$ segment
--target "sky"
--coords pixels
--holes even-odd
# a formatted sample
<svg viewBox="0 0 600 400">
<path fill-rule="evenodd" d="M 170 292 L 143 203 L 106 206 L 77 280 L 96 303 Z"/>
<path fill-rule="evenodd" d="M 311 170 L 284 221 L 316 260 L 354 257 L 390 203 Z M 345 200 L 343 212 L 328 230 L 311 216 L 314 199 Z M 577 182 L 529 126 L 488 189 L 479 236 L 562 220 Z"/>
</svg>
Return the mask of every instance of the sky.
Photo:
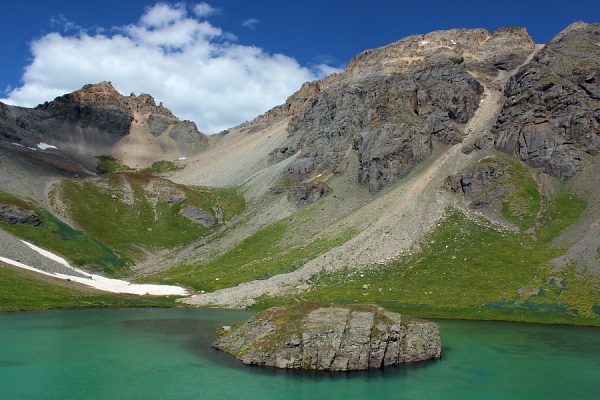
<svg viewBox="0 0 600 400">
<path fill-rule="evenodd" d="M 485 28 L 491 32 L 502 26 L 521 26 L 526 28 L 536 43 L 545 43 L 571 23 L 580 20 L 591 23 L 600 21 L 600 0 L 529 0 L 477 1 L 307 0 L 297 1 L 275 0 L 208 0 L 204 2 L 183 1 L 117 0 L 90 1 L 72 0 L 13 1 L 0 0 L 0 101 L 8 104 L 31 107 L 78 89 L 87 84 L 108 81 L 123 95 L 149 93 L 182 120 L 192 120 L 203 133 L 215 133 L 252 119 L 284 101 L 306 81 L 321 79 L 331 73 L 341 71 L 354 56 L 364 50 L 385 45 L 410 35 L 455 28 Z"/>
</svg>

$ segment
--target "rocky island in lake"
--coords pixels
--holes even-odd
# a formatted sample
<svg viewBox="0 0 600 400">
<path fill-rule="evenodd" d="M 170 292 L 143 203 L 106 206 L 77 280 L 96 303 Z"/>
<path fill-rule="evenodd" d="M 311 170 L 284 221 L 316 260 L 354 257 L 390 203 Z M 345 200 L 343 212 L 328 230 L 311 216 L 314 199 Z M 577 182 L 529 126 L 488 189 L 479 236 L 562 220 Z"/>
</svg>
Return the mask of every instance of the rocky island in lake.
<svg viewBox="0 0 600 400">
<path fill-rule="evenodd" d="M 228 327 L 221 328 L 219 338 L 213 343 L 213 347 L 232 354 L 246 364 L 270 366 L 287 369 L 302 369 L 340 371 L 375 369 L 406 362 L 421 361 L 441 357 L 441 343 L 439 327 L 435 323 L 387 311 L 377 305 L 340 305 L 313 303 L 301 303 L 272 308 L 258 313 L 242 325 L 234 328 Z"/>
</svg>

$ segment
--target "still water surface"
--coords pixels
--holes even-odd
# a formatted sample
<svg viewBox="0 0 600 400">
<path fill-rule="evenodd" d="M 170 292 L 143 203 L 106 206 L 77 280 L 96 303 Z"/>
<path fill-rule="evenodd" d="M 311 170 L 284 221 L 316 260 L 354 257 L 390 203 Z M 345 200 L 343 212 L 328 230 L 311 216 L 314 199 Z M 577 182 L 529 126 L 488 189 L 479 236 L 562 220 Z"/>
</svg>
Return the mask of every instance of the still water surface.
<svg viewBox="0 0 600 400">
<path fill-rule="evenodd" d="M 411 399 L 600 399 L 600 328 L 553 326 L 487 322 L 439 321 L 444 349 L 441 360 L 401 366 L 378 371 L 347 373 L 329 373 L 286 371 L 244 366 L 232 357 L 210 348 L 217 326 L 239 323 L 252 314 L 244 311 L 172 309 L 100 309 L 7 314 L 0 315 L 0 399 L 328 399 Z"/>
</svg>

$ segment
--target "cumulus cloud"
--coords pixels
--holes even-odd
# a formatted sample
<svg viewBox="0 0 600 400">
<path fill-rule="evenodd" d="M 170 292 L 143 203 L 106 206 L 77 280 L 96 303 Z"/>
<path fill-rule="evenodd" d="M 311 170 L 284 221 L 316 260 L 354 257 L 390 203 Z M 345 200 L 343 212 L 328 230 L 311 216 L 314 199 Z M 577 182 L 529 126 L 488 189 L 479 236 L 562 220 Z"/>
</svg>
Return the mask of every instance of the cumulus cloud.
<svg viewBox="0 0 600 400">
<path fill-rule="evenodd" d="M 326 65 L 307 67 L 299 65 L 295 59 L 282 54 L 271 54 L 260 48 L 238 44 L 233 36 L 210 23 L 206 17 L 219 11 L 204 2 L 196 5 L 159 3 L 145 10 L 138 22 L 124 26 L 96 31 L 102 33 L 90 34 L 83 30 L 71 34 L 52 32 L 31 43 L 32 61 L 25 69 L 22 86 L 13 89 L 2 102 L 31 107 L 80 88 L 85 84 L 110 81 L 123 95 L 148 93 L 171 110 L 180 118 L 194 121 L 203 132 L 214 133 L 251 119 L 276 105 L 280 104 L 304 82 L 320 78 L 337 70 Z"/>
</svg>

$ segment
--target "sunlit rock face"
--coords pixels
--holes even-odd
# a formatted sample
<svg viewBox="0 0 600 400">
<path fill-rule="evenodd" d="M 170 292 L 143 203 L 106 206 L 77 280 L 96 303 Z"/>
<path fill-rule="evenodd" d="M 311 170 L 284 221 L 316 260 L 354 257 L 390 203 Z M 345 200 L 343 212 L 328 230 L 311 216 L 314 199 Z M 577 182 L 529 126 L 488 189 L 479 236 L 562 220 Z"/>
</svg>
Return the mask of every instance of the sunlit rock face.
<svg viewBox="0 0 600 400">
<path fill-rule="evenodd" d="M 264 118 L 275 118 L 284 114 L 291 118 L 288 129 L 289 140 L 285 147 L 277 149 L 272 153 L 272 161 L 277 162 L 298 152 L 298 156 L 288 169 L 288 175 L 293 182 L 305 182 L 320 174 L 356 173 L 359 181 L 375 192 L 396 181 L 409 172 L 415 164 L 430 156 L 432 149 L 432 140 L 436 139 L 446 144 L 460 143 L 466 135 L 465 126 L 478 108 L 486 85 L 497 90 L 494 79 L 504 71 L 511 70 L 522 64 L 535 49 L 535 45 L 524 28 L 500 28 L 492 34 L 484 29 L 458 29 L 411 36 L 386 46 L 362 52 L 349 63 L 345 72 L 333 75 L 321 81 L 306 84 L 282 106 L 266 114 Z M 348 155 L 353 153 L 358 156 L 358 166 L 349 171 Z"/>
<path fill-rule="evenodd" d="M 244 324 L 234 329 L 227 327 L 221 330 L 221 336 L 214 342 L 213 347 L 233 354 L 245 364 L 261 365 L 287 369 L 299 369 L 343 371 L 375 369 L 406 362 L 416 362 L 441 357 L 441 344 L 439 327 L 434 323 L 389 312 L 380 307 L 372 305 L 350 306 L 309 303 L 299 304 L 277 307 L 259 313 Z"/>
<path fill-rule="evenodd" d="M 543 168 L 546 173 L 562 179 L 570 178 L 582 165 L 582 152 L 597 155 L 600 144 L 600 23 L 588 24 L 580 22 L 569 26 L 553 39 L 535 56 L 531 62 L 521 68 L 516 75 L 509 80 L 506 89 L 507 100 L 492 132 L 496 135 L 495 145 L 498 149 L 518 157 L 532 166 Z"/>
</svg>

